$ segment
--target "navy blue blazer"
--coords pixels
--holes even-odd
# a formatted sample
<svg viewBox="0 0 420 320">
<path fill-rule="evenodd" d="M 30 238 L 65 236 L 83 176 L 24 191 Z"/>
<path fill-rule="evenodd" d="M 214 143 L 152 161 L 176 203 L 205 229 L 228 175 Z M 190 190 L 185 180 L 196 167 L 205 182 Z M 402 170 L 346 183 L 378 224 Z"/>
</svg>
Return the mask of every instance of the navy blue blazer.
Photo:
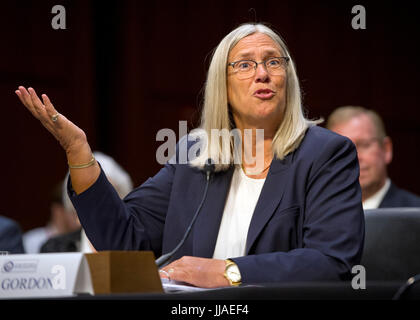
<svg viewBox="0 0 420 320">
<path fill-rule="evenodd" d="M 364 216 L 361 203 L 361 192 L 358 180 L 359 170 L 356 149 L 350 140 L 320 127 L 309 128 L 299 148 L 282 159 L 273 160 L 253 215 L 247 236 L 246 257 L 231 257 L 239 266 L 243 283 L 253 283 L 295 281 L 314 281 L 348 279 L 352 266 L 360 262 L 364 239 Z M 88 189 L 77 196 L 71 188 L 71 179 L 68 183 L 69 194 L 88 237 L 97 250 L 153 250 L 156 256 L 171 251 L 182 238 L 201 200 L 206 180 L 204 173 L 186 164 L 172 164 L 168 163 L 154 176 L 121 200 L 102 171 L 97 181 Z M 215 173 L 212 177 L 206 200 L 189 237 L 175 256 L 174 260 L 185 255 L 212 258 L 233 172 L 233 166 L 230 170 Z"/>
<path fill-rule="evenodd" d="M 10 219 L 0 215 L 0 251 L 7 251 L 11 254 L 19 254 L 24 253 L 23 241 L 22 236 L 22 232 L 18 224 L 14 221 Z"/>
<path fill-rule="evenodd" d="M 378 208 L 401 207 L 420 207 L 420 197 L 407 191 L 397 187 L 392 182 L 388 190 L 380 204 Z"/>
</svg>

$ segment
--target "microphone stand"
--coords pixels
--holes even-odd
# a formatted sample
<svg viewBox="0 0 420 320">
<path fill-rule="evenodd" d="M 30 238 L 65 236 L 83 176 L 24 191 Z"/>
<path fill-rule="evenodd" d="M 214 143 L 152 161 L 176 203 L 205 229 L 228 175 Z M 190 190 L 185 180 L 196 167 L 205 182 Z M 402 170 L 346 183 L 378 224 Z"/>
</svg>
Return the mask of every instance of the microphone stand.
<svg viewBox="0 0 420 320">
<path fill-rule="evenodd" d="M 211 174 L 214 172 L 215 168 L 214 164 L 213 164 L 211 159 L 208 159 L 204 167 L 204 170 L 206 174 L 206 183 L 205 188 L 202 199 L 184 235 L 182 239 L 174 249 L 168 253 L 164 254 L 155 261 L 158 268 L 159 268 L 167 264 L 168 262 L 184 243 L 189 234 L 196 219 L 205 201 L 210 181 Z"/>
</svg>

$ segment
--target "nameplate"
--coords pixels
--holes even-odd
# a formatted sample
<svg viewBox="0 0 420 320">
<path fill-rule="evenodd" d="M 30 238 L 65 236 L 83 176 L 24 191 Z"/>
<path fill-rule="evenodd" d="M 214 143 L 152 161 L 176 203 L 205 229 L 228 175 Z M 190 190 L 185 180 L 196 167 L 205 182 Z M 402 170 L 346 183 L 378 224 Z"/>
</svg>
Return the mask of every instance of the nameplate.
<svg viewBox="0 0 420 320">
<path fill-rule="evenodd" d="M 68 297 L 83 293 L 89 294 L 93 294 L 93 290 L 89 266 L 83 253 L 47 253 L 43 254 L 28 254 L 6 255 L 0 256 L 0 299 L 16 298 L 47 297 Z"/>
</svg>

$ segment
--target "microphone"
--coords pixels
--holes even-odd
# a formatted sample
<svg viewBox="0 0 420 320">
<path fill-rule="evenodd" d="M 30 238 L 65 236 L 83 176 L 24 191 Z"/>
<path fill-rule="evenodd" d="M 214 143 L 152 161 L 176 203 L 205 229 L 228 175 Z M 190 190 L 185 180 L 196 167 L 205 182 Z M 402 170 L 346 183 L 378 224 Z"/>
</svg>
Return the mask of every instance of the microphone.
<svg viewBox="0 0 420 320">
<path fill-rule="evenodd" d="M 420 274 L 418 274 L 414 276 L 409 278 L 406 282 L 406 283 L 401 286 L 398 290 L 396 294 L 393 296 L 392 300 L 399 300 L 403 297 L 404 297 L 406 293 L 415 283 L 420 282 Z"/>
<path fill-rule="evenodd" d="M 168 262 L 173 256 L 181 247 L 184 243 L 189 234 L 196 219 L 203 205 L 206 198 L 211 176 L 215 170 L 215 166 L 212 159 L 208 158 L 202 170 L 206 173 L 206 184 L 202 199 L 183 237 L 176 247 L 170 252 L 165 254 L 160 257 L 155 261 L 158 268 L 159 268 Z"/>
</svg>

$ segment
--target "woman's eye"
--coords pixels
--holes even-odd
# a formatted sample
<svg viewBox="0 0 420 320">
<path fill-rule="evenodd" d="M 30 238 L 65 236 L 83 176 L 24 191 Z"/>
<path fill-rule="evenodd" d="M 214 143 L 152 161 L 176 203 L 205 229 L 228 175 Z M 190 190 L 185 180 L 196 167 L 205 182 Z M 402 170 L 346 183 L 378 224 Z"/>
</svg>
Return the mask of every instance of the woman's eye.
<svg viewBox="0 0 420 320">
<path fill-rule="evenodd" d="M 246 69 L 250 68 L 250 63 L 246 62 L 241 62 L 240 64 L 239 62 L 238 68 L 241 69 Z"/>
<path fill-rule="evenodd" d="M 277 59 L 273 59 L 268 61 L 268 65 L 272 66 L 276 66 L 280 64 L 280 61 Z"/>
</svg>

